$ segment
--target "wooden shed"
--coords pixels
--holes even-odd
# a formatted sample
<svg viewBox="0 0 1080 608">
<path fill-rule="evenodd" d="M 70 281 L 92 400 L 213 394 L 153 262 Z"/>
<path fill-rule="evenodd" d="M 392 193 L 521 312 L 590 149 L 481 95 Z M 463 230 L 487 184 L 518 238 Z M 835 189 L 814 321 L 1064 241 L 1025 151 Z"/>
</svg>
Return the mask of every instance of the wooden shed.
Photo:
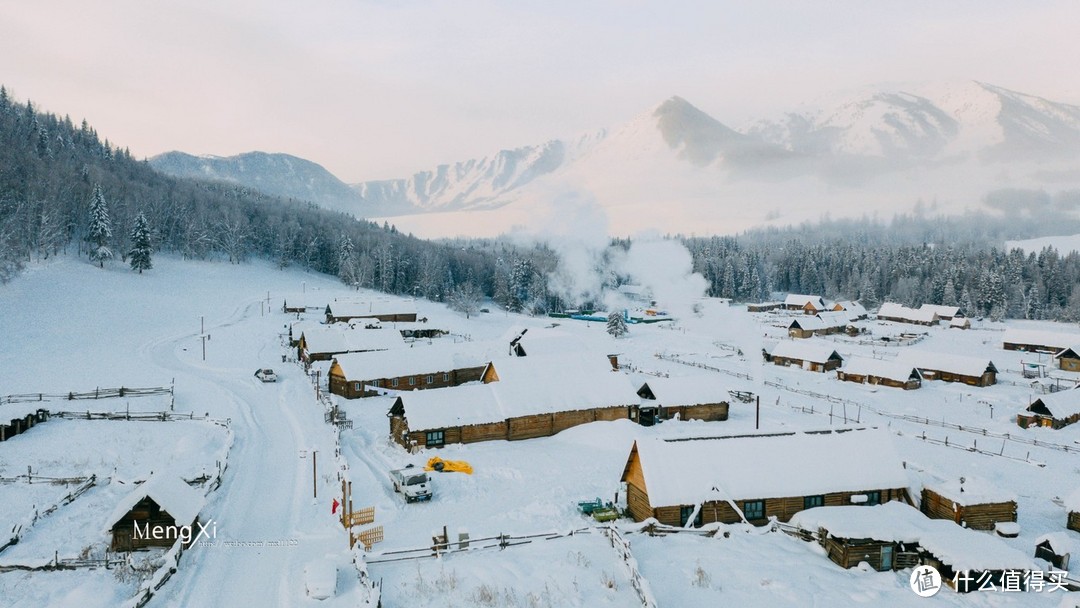
<svg viewBox="0 0 1080 608">
<path fill-rule="evenodd" d="M 727 420 L 729 411 L 729 396 L 726 385 L 712 375 L 706 376 L 698 375 L 686 377 L 651 378 L 640 387 L 637 392 L 642 401 L 638 410 L 637 421 L 644 426 L 649 426 L 660 421 L 676 418 L 683 420 L 723 421 Z"/>
<path fill-rule="evenodd" d="M 179 540 L 187 540 L 189 544 L 197 534 L 196 521 L 204 502 L 204 494 L 190 486 L 179 477 L 152 475 L 148 480 L 140 484 L 116 506 L 107 523 L 112 538 L 110 551 L 130 551 L 155 547 L 170 547 Z"/>
<path fill-rule="evenodd" d="M 922 491 L 920 510 L 929 517 L 936 519 L 946 519 L 965 527 L 977 530 L 993 530 L 997 522 L 1017 522 L 1017 501 L 1015 496 L 981 480 L 961 477 L 957 480 L 927 484 Z"/>
<path fill-rule="evenodd" d="M 780 366 L 793 366 L 816 372 L 825 372 L 839 368 L 843 362 L 843 358 L 828 343 L 809 340 L 805 341 L 782 341 L 775 346 L 771 352 L 763 353 L 766 360 Z"/>
<path fill-rule="evenodd" d="M 329 378 L 330 393 L 350 399 L 373 396 L 384 390 L 406 391 L 423 389 L 444 388 L 481 380 L 490 364 L 490 358 L 484 346 L 471 344 L 438 344 L 434 345 L 416 345 L 406 348 L 375 352 L 346 353 L 335 357 L 330 367 Z"/>
<path fill-rule="evenodd" d="M 406 344 L 400 332 L 390 329 L 374 329 L 352 328 L 339 325 L 323 326 L 316 328 L 309 328 L 303 331 L 298 342 L 298 359 L 306 362 L 331 360 L 335 356 L 347 353 L 380 351 L 404 348 Z"/>
<path fill-rule="evenodd" d="M 996 383 L 997 368 L 991 360 L 975 357 L 921 351 L 898 359 L 914 365 L 920 372 L 925 380 L 939 380 L 949 382 L 961 382 L 968 385 L 982 387 L 989 386 Z"/>
<path fill-rule="evenodd" d="M 1073 553 L 1080 556 L 1080 542 L 1072 535 L 1067 532 L 1052 532 L 1041 536 L 1036 539 L 1034 556 L 1048 562 L 1054 567 L 1064 571 L 1068 571 Z"/>
<path fill-rule="evenodd" d="M 414 301 L 381 298 L 368 300 L 337 300 L 327 305 L 325 311 L 327 323 L 347 322 L 356 319 L 367 319 L 372 318 L 387 322 L 417 322 L 417 314 Z"/>
<path fill-rule="evenodd" d="M 800 310 L 807 314 L 815 314 L 826 310 L 826 306 L 823 300 L 820 296 L 800 294 L 789 294 L 786 298 L 783 304 L 783 308 L 787 310 Z"/>
<path fill-rule="evenodd" d="M 1043 395 L 1032 402 L 1025 411 L 1017 415 L 1017 424 L 1023 428 L 1029 428 L 1033 426 L 1059 429 L 1074 423 L 1080 420 L 1080 388 L 1071 389 Z"/>
<path fill-rule="evenodd" d="M 1064 506 L 1067 513 L 1067 518 L 1066 525 L 1067 529 L 1080 532 L 1080 489 L 1078 489 L 1064 499 Z"/>
<path fill-rule="evenodd" d="M 869 505 L 896 500 L 910 502 L 908 478 L 887 431 L 861 428 L 830 431 L 763 434 L 669 440 L 640 439 L 632 447 L 621 480 L 627 484 L 627 508 L 636 522 L 651 518 L 670 526 L 700 525 L 714 522 L 733 523 L 744 521 L 760 525 L 772 517 L 784 522 L 801 510 L 818 506 Z"/>
<path fill-rule="evenodd" d="M 1073 346 L 1060 350 L 1054 357 L 1058 362 L 1059 368 L 1066 371 L 1076 372 L 1080 372 L 1080 346 Z"/>
<path fill-rule="evenodd" d="M 836 371 L 840 380 L 865 384 L 886 386 L 911 390 L 921 388 L 922 376 L 918 369 L 912 365 L 902 362 L 873 359 L 862 357 L 853 357 L 848 360 L 843 368 Z"/>
<path fill-rule="evenodd" d="M 943 583 L 959 592 L 975 591 L 978 587 L 974 582 L 988 579 L 995 582 L 999 591 L 1006 572 L 1014 572 L 1020 576 L 1022 586 L 1025 573 L 1039 568 L 1032 559 L 993 536 L 963 528 L 947 521 L 928 519 L 916 509 L 897 501 L 869 508 L 861 507 L 813 508 L 798 514 L 789 523 L 803 532 L 804 536 L 821 544 L 830 560 L 845 568 L 855 567 L 861 562 L 866 562 L 879 571 L 906 569 L 921 564 L 932 565 L 940 572 Z"/>
<path fill-rule="evenodd" d="M 483 384 L 457 387 L 437 391 L 404 393 L 399 395 L 389 412 L 391 439 L 405 447 L 441 447 L 446 444 L 501 440 L 518 440 L 549 436 L 575 426 L 596 421 L 634 418 L 640 399 L 626 374 L 612 371 L 606 360 L 595 357 L 570 357 L 539 362 L 537 357 L 530 357 L 530 362 L 499 360 L 497 380 Z"/>
</svg>

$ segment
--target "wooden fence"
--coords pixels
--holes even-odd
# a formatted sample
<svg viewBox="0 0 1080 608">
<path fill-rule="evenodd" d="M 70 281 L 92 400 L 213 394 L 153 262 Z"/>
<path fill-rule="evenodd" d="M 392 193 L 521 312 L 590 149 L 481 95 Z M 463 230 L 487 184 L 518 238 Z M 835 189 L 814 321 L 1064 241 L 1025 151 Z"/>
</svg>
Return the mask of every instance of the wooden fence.
<svg viewBox="0 0 1080 608">
<path fill-rule="evenodd" d="M 164 387 L 130 387 L 108 388 L 96 388 L 92 391 L 60 393 L 31 393 L 0 396 L 0 405 L 12 403 L 25 403 L 64 400 L 78 400 L 116 398 L 128 398 L 159 395 L 172 395 L 174 390 L 172 385 Z"/>
<path fill-rule="evenodd" d="M 72 478 L 80 485 L 70 492 L 56 503 L 40 512 L 35 512 L 26 529 L 33 527 L 40 519 L 50 515 L 62 507 L 71 503 L 85 493 L 96 484 L 96 475 L 92 475 L 88 478 Z M 12 545 L 17 544 L 26 530 L 21 525 L 12 530 L 12 536 L 0 546 L 0 553 Z M 12 478 L 7 478 L 3 481 L 11 480 L 11 482 L 23 477 L 27 478 L 27 483 L 32 483 L 32 479 L 29 475 Z M 66 481 L 59 478 L 40 478 L 50 480 L 50 483 L 62 483 Z"/>
<path fill-rule="evenodd" d="M 648 582 L 640 572 L 637 560 L 632 555 L 629 542 L 612 526 L 605 526 L 600 530 L 607 537 L 616 553 L 626 570 L 632 585 L 640 600 L 643 608 L 657 608 L 657 604 Z"/>
</svg>

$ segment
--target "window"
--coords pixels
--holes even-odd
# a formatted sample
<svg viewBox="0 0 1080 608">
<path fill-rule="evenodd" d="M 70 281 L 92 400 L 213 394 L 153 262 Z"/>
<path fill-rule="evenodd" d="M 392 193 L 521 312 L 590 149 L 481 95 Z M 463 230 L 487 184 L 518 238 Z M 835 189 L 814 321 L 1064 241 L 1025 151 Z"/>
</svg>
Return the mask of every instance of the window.
<svg viewBox="0 0 1080 608">
<path fill-rule="evenodd" d="M 684 506 L 680 508 L 680 525 L 684 527 L 695 510 L 695 506 Z M 699 528 L 702 524 L 702 514 L 700 509 L 697 514 L 694 520 L 694 526 Z"/>
<path fill-rule="evenodd" d="M 867 500 L 866 505 L 871 506 L 881 504 L 881 491 L 872 491 L 866 492 Z"/>
<path fill-rule="evenodd" d="M 438 430 L 434 431 L 430 431 L 426 432 L 426 447 L 443 447 L 445 440 L 445 434 L 444 430 Z"/>
<path fill-rule="evenodd" d="M 380 387 L 381 387 L 381 380 L 375 380 L 372 382 L 372 386 L 377 388 Z"/>
<path fill-rule="evenodd" d="M 397 387 L 399 383 L 399 379 L 397 378 L 393 378 L 392 381 L 392 386 L 396 388 Z"/>
<path fill-rule="evenodd" d="M 426 379 L 426 383 L 429 384 L 433 384 L 434 382 L 434 376 L 432 375 L 428 375 Z"/>
<path fill-rule="evenodd" d="M 824 495 L 817 495 L 815 496 L 808 496 L 804 497 L 804 504 L 803 508 L 806 509 L 823 506 L 824 504 Z"/>
<path fill-rule="evenodd" d="M 362 383 L 360 382 L 355 382 L 354 385 L 354 390 L 359 393 L 362 389 Z"/>
<path fill-rule="evenodd" d="M 745 501 L 743 504 L 743 509 L 744 515 L 747 520 L 764 519 L 765 515 L 764 510 L 764 501 L 759 500 L 757 501 Z"/>
<path fill-rule="evenodd" d="M 409 385 L 411 386 L 415 386 L 416 382 L 416 377 L 411 377 L 413 376 L 409 377 Z"/>
<path fill-rule="evenodd" d="M 443 373 L 443 381 L 445 382 L 449 382 L 450 377 L 449 373 Z"/>
</svg>

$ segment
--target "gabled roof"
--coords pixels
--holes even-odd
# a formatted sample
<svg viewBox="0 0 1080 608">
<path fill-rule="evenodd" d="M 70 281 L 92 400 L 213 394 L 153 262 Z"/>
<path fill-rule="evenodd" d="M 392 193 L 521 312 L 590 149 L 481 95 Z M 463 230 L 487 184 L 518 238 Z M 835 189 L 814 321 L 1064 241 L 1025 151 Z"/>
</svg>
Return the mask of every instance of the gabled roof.
<svg viewBox="0 0 1080 608">
<path fill-rule="evenodd" d="M 864 316 L 868 315 L 867 311 L 863 305 L 857 301 L 839 301 L 834 304 L 839 307 L 843 311 L 850 313 L 853 317 Z"/>
<path fill-rule="evenodd" d="M 825 342 L 813 340 L 801 340 L 797 341 L 785 340 L 778 343 L 769 354 L 773 357 L 780 357 L 790 359 L 795 359 L 817 363 L 825 363 L 833 358 L 842 358 L 832 346 Z"/>
<path fill-rule="evenodd" d="M 969 319 L 962 317 L 957 316 L 952 318 L 949 322 L 950 327 L 959 327 L 961 328 L 970 327 L 971 324 Z"/>
<path fill-rule="evenodd" d="M 490 345 L 479 343 L 467 343 L 461 344 L 448 343 L 429 345 L 422 344 L 385 351 L 338 354 L 334 359 L 348 381 L 359 381 L 443 372 L 460 369 L 482 367 L 490 362 Z"/>
<path fill-rule="evenodd" d="M 790 305 L 804 307 L 808 304 L 812 304 L 816 308 L 820 310 L 825 308 L 824 301 L 820 296 L 800 294 L 790 294 L 785 298 L 784 305 Z"/>
<path fill-rule="evenodd" d="M 1051 331 L 1015 329 L 1011 328 L 1006 330 L 1003 340 L 1003 344 L 1011 344 L 1052 347 L 1057 352 L 1075 344 L 1080 344 L 1080 334 Z"/>
<path fill-rule="evenodd" d="M 959 505 L 966 506 L 979 504 L 1017 502 L 1017 496 L 985 480 L 977 478 L 966 477 L 961 485 L 959 478 L 928 483 L 923 487 Z"/>
<path fill-rule="evenodd" d="M 1065 358 L 1080 358 L 1080 345 L 1076 345 L 1063 349 L 1054 355 L 1054 359 Z"/>
<path fill-rule="evenodd" d="M 942 318 L 950 319 L 959 315 L 959 306 L 952 306 L 928 304 L 923 303 L 918 310 L 932 312 Z"/>
<path fill-rule="evenodd" d="M 937 313 L 931 308 L 924 307 L 919 309 L 913 309 L 896 303 L 886 302 L 880 308 L 876 316 L 880 318 L 886 317 L 891 318 L 896 318 L 910 322 L 925 323 L 934 323 L 938 318 Z"/>
<path fill-rule="evenodd" d="M 651 394 L 655 397 L 655 401 L 650 400 L 645 402 L 666 407 L 688 405 L 711 404 L 730 401 L 728 390 L 730 386 L 727 381 L 714 374 L 677 377 L 661 378 L 649 378 L 639 389 L 639 395 L 646 386 Z"/>
<path fill-rule="evenodd" d="M 345 328 L 338 325 L 328 326 L 324 325 L 318 328 L 305 330 L 302 335 L 309 353 L 342 353 L 387 350 L 404 347 L 405 343 L 400 332 L 394 329 L 355 329 Z"/>
<path fill-rule="evenodd" d="M 500 381 L 484 384 L 472 384 L 435 390 L 402 392 L 393 409 L 400 407 L 412 431 L 491 423 L 527 415 L 586 410 L 618 406 L 636 405 L 641 401 L 626 374 L 613 371 L 607 361 L 598 357 L 571 356 L 560 358 L 531 357 L 496 360 L 495 367 Z"/>
<path fill-rule="evenodd" d="M 1028 406 L 1027 411 L 1048 415 L 1057 419 L 1064 419 L 1076 414 L 1080 414 L 1080 389 L 1075 388 L 1067 390 L 1043 395 L 1036 399 Z"/>
<path fill-rule="evenodd" d="M 504 346 L 500 354 L 518 354 L 510 351 L 512 342 L 524 356 L 550 356 L 583 351 L 587 345 L 577 336 L 562 329 L 549 327 L 527 327 L 515 326 L 505 332 L 497 341 Z"/>
<path fill-rule="evenodd" d="M 1011 570 L 1031 570 L 1038 569 L 1032 558 L 991 535 L 967 529 L 947 520 L 928 518 L 913 507 L 896 501 L 874 506 L 833 506 L 812 508 L 795 514 L 788 523 L 804 530 L 815 532 L 822 528 L 828 531 L 831 536 L 850 539 L 871 539 L 884 542 L 916 543 L 956 571 Z"/>
<path fill-rule="evenodd" d="M 973 357 L 933 352 L 920 351 L 907 353 L 896 360 L 902 361 L 906 364 L 910 364 L 922 371 L 928 370 L 933 371 L 946 372 L 964 376 L 977 377 L 981 376 L 988 371 L 997 372 L 997 368 L 991 360 L 979 357 Z"/>
<path fill-rule="evenodd" d="M 346 299 L 331 301 L 327 306 L 327 310 L 333 317 L 359 317 L 398 314 L 416 314 L 415 302 L 411 300 L 376 298 L 378 299 L 360 300 Z"/>
<path fill-rule="evenodd" d="M 155 474 L 140 484 L 119 502 L 107 520 L 107 527 L 110 528 L 126 515 L 145 497 L 149 497 L 165 511 L 175 519 L 177 525 L 189 525 L 196 519 L 205 501 L 204 493 L 190 486 L 178 476 Z"/>
<path fill-rule="evenodd" d="M 653 507 L 699 504 L 704 501 L 761 499 L 817 495 L 835 492 L 854 492 L 908 487 L 911 483 L 894 449 L 889 433 L 880 429 L 861 428 L 835 431 L 765 434 L 682 440 L 639 439 L 635 444 L 650 502 Z"/>
<path fill-rule="evenodd" d="M 913 375 L 921 379 L 921 375 L 914 365 L 900 361 L 881 360 L 863 357 L 852 357 L 846 361 L 842 371 L 848 374 L 864 376 L 872 376 L 900 382 L 907 382 Z"/>
</svg>

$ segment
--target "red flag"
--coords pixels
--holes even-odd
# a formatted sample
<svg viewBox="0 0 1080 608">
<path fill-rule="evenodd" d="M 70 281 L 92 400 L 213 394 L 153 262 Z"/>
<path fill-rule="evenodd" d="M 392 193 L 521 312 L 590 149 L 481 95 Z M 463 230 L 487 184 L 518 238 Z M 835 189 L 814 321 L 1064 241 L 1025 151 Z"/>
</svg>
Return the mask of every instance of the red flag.
<svg viewBox="0 0 1080 608">
<path fill-rule="evenodd" d="M 332 504 L 332 514 L 336 514 L 336 512 L 340 504 L 338 500 L 335 497 Z"/>
</svg>

